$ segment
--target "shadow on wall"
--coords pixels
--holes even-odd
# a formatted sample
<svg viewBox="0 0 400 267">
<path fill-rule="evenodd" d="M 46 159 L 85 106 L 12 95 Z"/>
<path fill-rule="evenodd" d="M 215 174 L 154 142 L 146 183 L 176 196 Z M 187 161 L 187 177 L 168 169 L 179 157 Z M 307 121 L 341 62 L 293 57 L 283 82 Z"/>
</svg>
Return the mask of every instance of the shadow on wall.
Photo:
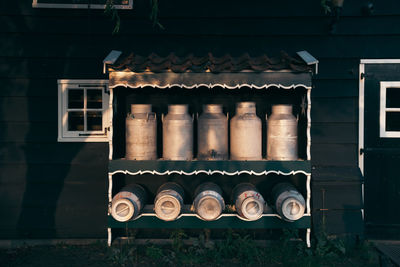
<svg viewBox="0 0 400 267">
<path fill-rule="evenodd" d="M 23 156 L 16 165 L 25 169 L 25 184 L 19 184 L 18 189 L 25 186 L 22 198 L 16 229 L 17 238 L 53 238 L 58 237 L 55 219 L 59 208 L 59 199 L 64 186 L 64 182 L 70 171 L 72 161 L 83 147 L 83 144 L 75 143 L 76 144 L 57 143 L 57 79 L 53 76 L 57 75 L 61 78 L 68 73 L 70 66 L 66 59 L 50 60 L 47 55 L 57 46 L 57 41 L 47 43 L 40 41 L 33 41 L 32 45 L 39 44 L 44 44 L 34 52 L 28 44 L 17 44 L 13 49 L 23 56 L 19 58 L 24 64 L 24 68 L 18 69 L 15 77 L 11 77 L 15 82 L 19 78 L 26 79 L 23 108 L 14 107 L 15 110 L 25 114 L 19 116 L 21 122 L 27 125 L 25 141 L 16 146 Z M 8 3 L 11 7 L 17 14 L 30 13 L 36 12 L 28 9 L 32 1 L 13 1 Z M 19 32 L 25 32 L 37 28 L 32 21 L 25 20 L 21 15 L 21 19 L 15 20 L 14 31 Z M 67 53 L 64 58 L 68 58 L 68 44 L 61 44 L 58 48 L 61 53 Z M 32 58 L 31 53 L 38 53 L 39 59 Z"/>
</svg>

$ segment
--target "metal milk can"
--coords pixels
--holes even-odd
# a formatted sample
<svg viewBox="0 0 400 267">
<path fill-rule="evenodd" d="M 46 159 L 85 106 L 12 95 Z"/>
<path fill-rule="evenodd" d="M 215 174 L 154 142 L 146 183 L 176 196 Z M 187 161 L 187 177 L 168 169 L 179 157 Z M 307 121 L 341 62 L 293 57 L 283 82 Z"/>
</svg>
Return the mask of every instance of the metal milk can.
<svg viewBox="0 0 400 267">
<path fill-rule="evenodd" d="M 114 219 L 121 222 L 125 222 L 129 220 L 134 219 L 139 215 L 144 206 L 146 202 L 146 192 L 143 187 L 137 184 L 130 184 L 122 188 L 120 192 L 115 195 L 112 200 L 111 209 L 111 214 Z"/>
<path fill-rule="evenodd" d="M 155 160 L 157 157 L 157 122 L 155 113 L 151 112 L 151 104 L 131 104 L 131 113 L 129 113 L 126 119 L 126 159 L 131 160 Z"/>
<path fill-rule="evenodd" d="M 154 209 L 157 217 L 165 221 L 172 221 L 176 219 L 180 215 L 183 204 L 184 191 L 182 187 L 174 182 L 169 182 L 164 184 L 158 189 L 154 204 Z"/>
<path fill-rule="evenodd" d="M 304 198 L 294 186 L 288 183 L 279 183 L 273 187 L 271 195 L 272 195 L 272 199 L 275 204 L 276 210 L 281 217 L 285 220 L 291 222 L 300 219 L 304 215 L 305 207 L 305 202 Z"/>
<path fill-rule="evenodd" d="M 228 120 L 226 116 L 222 113 L 222 105 L 216 104 L 210 104 L 206 105 L 203 105 L 203 113 L 199 116 L 198 121 L 198 159 L 205 160 L 224 160 L 228 159 Z"/>
<path fill-rule="evenodd" d="M 292 105 L 272 105 L 272 114 L 267 120 L 267 160 L 279 160 L 283 161 L 288 160 L 298 160 L 297 128 L 297 120 L 292 113 Z"/>
<path fill-rule="evenodd" d="M 231 160 L 262 160 L 262 132 L 261 119 L 257 117 L 256 112 L 256 104 L 253 102 L 240 102 L 236 104 L 236 115 L 231 119 L 230 130 L 230 144 Z"/>
<path fill-rule="evenodd" d="M 168 105 L 168 113 L 163 119 L 163 158 L 166 160 L 191 160 L 193 157 L 193 119 L 188 113 L 188 105 Z"/>
<path fill-rule="evenodd" d="M 222 191 L 219 186 L 215 184 L 210 182 L 206 182 L 198 186 L 195 192 L 195 196 L 193 205 L 196 212 L 203 220 L 207 221 L 211 221 L 217 219 L 225 208 L 225 204 L 224 200 L 222 196 Z"/>
<path fill-rule="evenodd" d="M 233 189 L 232 196 L 232 201 L 235 205 L 237 211 L 240 216 L 246 219 L 251 221 L 259 219 L 262 215 L 264 211 L 265 201 L 262 196 L 253 184 L 249 183 L 240 183 Z"/>
</svg>

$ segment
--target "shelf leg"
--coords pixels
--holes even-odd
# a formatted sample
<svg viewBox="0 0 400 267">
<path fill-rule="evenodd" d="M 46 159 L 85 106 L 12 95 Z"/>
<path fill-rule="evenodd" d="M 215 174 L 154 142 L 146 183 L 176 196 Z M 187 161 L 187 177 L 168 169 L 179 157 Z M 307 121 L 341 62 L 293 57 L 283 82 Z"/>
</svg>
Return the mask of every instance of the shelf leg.
<svg viewBox="0 0 400 267">
<path fill-rule="evenodd" d="M 112 174 L 108 174 L 109 183 L 108 190 L 108 202 L 111 203 L 112 201 L 112 191 L 113 185 Z"/>
<path fill-rule="evenodd" d="M 111 228 L 107 228 L 108 237 L 107 240 L 107 244 L 110 248 L 111 247 L 111 243 L 112 237 Z"/>
<path fill-rule="evenodd" d="M 107 243 L 109 247 L 111 246 L 112 238 L 112 232 L 111 228 L 109 228 L 107 229 L 108 235 L 108 239 Z"/>
<path fill-rule="evenodd" d="M 306 240 L 307 248 L 310 248 L 311 246 L 311 239 L 310 241 L 311 235 L 311 229 L 309 228 L 307 228 L 306 236 Z"/>
<path fill-rule="evenodd" d="M 306 210 L 307 214 L 311 214 L 311 209 L 310 205 L 311 197 L 311 174 L 307 174 L 306 189 L 307 193 L 306 202 Z"/>
</svg>

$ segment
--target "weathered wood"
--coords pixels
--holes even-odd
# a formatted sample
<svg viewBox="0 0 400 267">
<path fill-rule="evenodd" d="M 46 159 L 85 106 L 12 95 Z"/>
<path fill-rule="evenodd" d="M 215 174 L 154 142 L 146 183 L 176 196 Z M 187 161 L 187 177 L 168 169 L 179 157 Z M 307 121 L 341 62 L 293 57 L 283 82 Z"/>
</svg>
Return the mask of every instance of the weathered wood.
<svg viewBox="0 0 400 267">
<path fill-rule="evenodd" d="M 79 162 L 72 164 L 69 162 L 63 164 L 59 163 L 54 163 L 44 162 L 46 163 L 30 164 L 22 163 L 12 164 L 2 163 L 0 164 L 1 174 L 0 185 L 4 186 L 9 185 L 22 185 L 25 183 L 34 183 L 41 184 L 44 186 L 51 186 L 51 184 L 58 184 L 62 181 L 67 184 L 92 183 L 106 182 L 108 178 L 107 174 L 108 170 L 107 165 L 102 162 L 97 163 L 83 162 Z"/>
<path fill-rule="evenodd" d="M 0 206 L 3 210 L 6 207 L 11 207 L 18 210 L 19 209 L 26 210 L 24 209 L 51 207 L 69 207 L 72 209 L 79 206 L 83 203 L 89 207 L 103 204 L 105 208 L 108 202 L 106 197 L 107 195 L 107 190 L 106 179 L 100 179 L 105 177 L 99 177 L 100 182 L 92 182 L 68 183 L 63 181 L 62 176 L 53 178 L 59 181 L 45 184 L 43 183 L 38 183 L 4 184 L 0 189 L 0 193 L 2 202 Z M 70 197 L 74 195 L 80 197 Z"/>
<path fill-rule="evenodd" d="M 71 164 L 84 162 L 92 165 L 101 163 L 106 165 L 108 161 L 108 143 L 59 143 L 55 144 L 43 143 L 34 143 L 30 144 L 24 143 L 6 143 L 0 147 L 0 162 L 3 164 L 14 164 L 18 163 L 39 164 L 57 164 L 64 163 Z"/>
<path fill-rule="evenodd" d="M 57 130 L 58 128 L 56 122 L 0 122 L 0 129 L 3 129 L 0 135 L 0 143 L 8 143 L 12 142 L 23 143 L 23 142 L 30 143 L 38 142 L 43 143 L 56 143 Z"/>
<path fill-rule="evenodd" d="M 288 0 L 277 2 L 273 1 L 250 3 L 245 5 L 240 1 L 221 1 L 217 3 L 214 1 L 194 1 L 190 5 L 186 2 L 181 0 L 174 0 L 167 3 L 160 2 L 160 14 L 163 17 L 263 17 L 275 16 L 276 17 L 282 17 L 325 16 L 318 0 L 304 2 L 299 2 Z M 26 0 L 25 1 L 11 2 L 3 1 L 0 10 L 2 10 L 1 15 L 6 14 L 14 14 L 33 15 L 37 16 L 53 14 L 63 16 L 67 14 L 71 16 L 98 15 L 102 14 L 103 10 L 89 10 L 66 9 L 54 9 L 32 8 L 32 1 Z M 374 15 L 387 15 L 387 16 L 399 14 L 399 3 L 395 0 L 387 0 L 383 2 L 374 2 L 375 6 L 374 11 Z M 139 0 L 134 2 L 134 7 L 132 10 L 122 11 L 130 16 L 148 17 L 150 10 L 150 4 L 144 0 Z M 361 16 L 361 6 L 366 3 L 361 0 L 346 2 L 343 11 L 342 16 Z"/>
<path fill-rule="evenodd" d="M 57 117 L 57 97 L 32 97 L 28 98 L 24 97 L 0 97 L 0 105 L 2 108 L 0 111 L 0 121 L 3 122 L 57 122 L 58 118 Z"/>
<path fill-rule="evenodd" d="M 363 235 L 364 229 L 364 223 L 362 219 L 362 215 L 361 210 L 330 210 L 326 211 L 313 211 L 313 220 L 314 230 L 316 234 L 320 231 L 323 231 L 328 234 L 356 234 Z"/>
<path fill-rule="evenodd" d="M 45 78 L 41 79 L 31 78 L 33 79 L 26 78 L 14 79 L 6 78 L 2 78 L 0 81 L 1 86 L 0 93 L 0 97 L 39 97 L 37 96 L 44 97 L 57 97 L 57 79 L 49 79 Z"/>
<path fill-rule="evenodd" d="M 55 207 L 49 207 L 33 208 L 18 210 L 12 207 L 8 207 L 1 209 L 9 216 L 4 216 L 0 223 L 0 235 L 5 238 L 66 238 L 79 237 L 83 238 L 88 237 L 104 237 L 105 228 L 107 217 L 104 211 L 104 205 L 91 205 L 91 212 L 87 212 L 87 207 L 81 206 L 58 206 L 56 210 Z M 13 209 L 19 213 L 12 213 Z"/>
<path fill-rule="evenodd" d="M 327 123 L 327 122 L 334 123 L 354 123 L 358 121 L 358 99 L 350 97 L 346 98 L 334 97 L 336 98 L 312 98 L 312 107 L 311 111 L 312 123 L 318 123 L 322 122 Z"/>
<path fill-rule="evenodd" d="M 360 58 L 393 58 L 400 57 L 400 52 L 397 48 L 400 43 L 400 35 L 385 35 L 378 38 L 373 35 L 355 36 L 316 35 L 303 37 L 298 35 L 277 36 L 273 35 L 255 36 L 250 34 L 246 35 L 233 35 L 207 34 L 199 35 L 194 32 L 188 34 L 176 34 L 162 35 L 155 33 L 111 36 L 111 34 L 71 36 L 62 34 L 0 34 L 1 53 L 9 56 L 18 57 L 23 53 L 27 53 L 31 56 L 40 57 L 56 56 L 60 63 L 66 64 L 68 70 L 74 66 L 74 62 L 70 57 L 77 53 L 81 60 L 89 55 L 99 58 L 98 66 L 91 69 L 97 73 L 102 73 L 102 59 L 113 49 L 132 52 L 143 55 L 147 55 L 154 52 L 163 56 L 172 52 L 183 55 L 191 53 L 198 55 L 204 55 L 211 51 L 214 55 L 223 55 L 227 53 L 239 55 L 247 52 L 252 55 L 266 54 L 271 55 L 277 55 L 283 50 L 292 53 L 303 50 L 307 50 L 315 57 L 319 59 L 327 58 L 340 59 L 350 58 L 355 61 Z M 43 63 L 44 57 L 40 61 L 36 58 L 31 58 L 23 64 L 34 64 L 38 67 L 44 68 L 43 64 L 52 64 L 52 59 L 48 59 Z M 17 66 L 22 59 L 16 59 L 10 58 L 3 64 L 8 64 L 12 62 Z M 63 63 L 60 58 L 63 54 L 68 58 Z M 0 64 L 0 74 L 7 65 Z M 378 48 L 385 43 L 385 51 Z M 343 67 L 338 63 L 337 67 L 340 71 Z M 348 78 L 358 77 L 355 73 Z M 357 62 L 353 68 L 357 71 Z M 86 73 L 91 70 L 81 70 Z M 131 42 L 134 37 L 136 42 Z M 15 39 L 20 40 L 16 43 Z M 320 72 L 320 75 L 326 74 Z"/>
<path fill-rule="evenodd" d="M 363 176 L 362 178 L 361 172 L 358 166 L 317 166 L 312 167 L 312 176 L 314 182 L 329 183 L 334 183 L 334 182 L 338 183 L 355 182 L 355 183 L 363 181 Z"/>
<path fill-rule="evenodd" d="M 153 27 L 151 22 L 147 17 L 142 18 L 125 13 L 123 13 L 120 34 L 123 35 L 144 34 L 155 33 L 161 35 L 171 35 L 181 34 L 190 35 L 195 33 L 199 35 L 253 35 L 258 36 L 269 35 L 280 36 L 291 35 L 302 36 L 323 35 L 328 31 L 331 17 L 327 16 L 314 17 L 310 16 L 298 17 L 255 17 L 231 18 L 212 17 L 160 18 L 165 30 L 159 30 Z M 86 35 L 107 34 L 113 31 L 113 25 L 108 18 L 101 14 L 89 16 L 87 14 L 77 17 L 69 17 L 64 12 L 63 16 L 55 16 L 51 14 L 47 16 L 22 16 L 8 15 L 0 17 L 0 33 L 26 33 L 35 32 L 39 34 L 63 34 Z M 380 16 L 375 16 L 371 17 L 342 17 L 337 28 L 336 35 L 396 35 L 400 33 L 399 27 L 400 21 L 399 17 Z M 64 23 L 67 18 L 69 23 Z M 280 31 L 275 30 L 278 26 Z M 303 27 L 298 27 L 299 23 Z M 270 25 L 266 28 L 264 25 Z M 230 27 L 226 27 L 227 23 Z"/>
<path fill-rule="evenodd" d="M 312 188 L 312 194 L 313 210 L 321 210 L 325 209 L 329 210 L 336 209 L 341 209 L 345 210 L 352 209 L 363 209 L 363 203 L 361 191 L 361 181 L 355 182 L 356 181 L 346 182 L 320 182 L 314 181 Z"/>
<path fill-rule="evenodd" d="M 3 58 L 0 62 L 0 78 L 39 78 L 58 79 L 72 76 L 76 79 L 85 79 L 101 77 L 102 73 L 102 58 L 92 59 L 71 59 L 61 60 L 58 58 L 14 58 Z"/>
<path fill-rule="evenodd" d="M 315 122 L 317 123 L 312 123 L 311 132 L 312 143 L 315 144 L 325 143 L 326 144 L 357 144 L 358 140 L 357 137 L 358 131 L 358 127 L 357 123 L 321 123 Z"/>
<path fill-rule="evenodd" d="M 320 166 L 318 165 L 326 166 L 356 166 L 358 157 L 357 149 L 358 145 L 356 144 L 313 144 L 311 148 L 312 165 Z"/>
<path fill-rule="evenodd" d="M 122 26 L 119 36 L 111 36 L 113 24 L 103 14 L 103 10 L 45 9 L 32 8 L 32 0 L 16 1 L 0 0 L 0 164 L 0 204 L 3 215 L 0 225 L 0 238 L 33 237 L 105 237 L 108 144 L 57 143 L 57 78 L 82 78 L 93 79 L 107 77 L 102 74 L 102 61 L 111 49 L 146 55 L 153 52 L 163 55 L 170 53 L 203 55 L 209 52 L 221 55 L 228 53 L 239 55 L 245 52 L 255 55 L 266 54 L 273 57 L 283 49 L 291 53 L 305 49 L 320 60 L 319 73 L 315 78 L 312 94 L 312 153 L 314 210 L 321 207 L 321 190 L 326 190 L 328 207 L 341 210 L 324 211 L 326 226 L 331 233 L 362 233 L 361 213 L 357 202 L 360 197 L 357 143 L 358 105 L 358 70 L 360 58 L 400 58 L 399 0 L 374 1 L 374 16 L 362 16 L 361 8 L 365 0 L 346 1 L 335 34 L 329 35 L 327 28 L 330 18 L 321 11 L 319 0 L 304 2 L 286 0 L 244 4 L 239 1 L 160 1 L 160 21 L 167 29 L 163 31 L 153 27 L 147 18 L 150 8 L 148 0 L 134 1 L 134 10 L 120 11 Z M 116 119 L 120 128 L 128 106 L 135 101 L 148 101 L 156 104 L 157 113 L 165 113 L 168 102 L 189 102 L 193 111 L 201 110 L 201 104 L 211 98 L 216 103 L 224 103 L 232 116 L 235 102 L 245 100 L 256 100 L 260 116 L 264 116 L 270 104 L 281 98 L 260 92 L 242 90 L 228 95 L 215 93 L 205 90 L 198 94 L 178 91 L 123 95 L 119 100 L 124 111 Z M 227 200 L 233 185 L 244 181 L 256 183 L 266 195 L 273 184 L 285 178 L 303 186 L 300 190 L 304 193 L 304 177 L 260 176 L 202 176 L 186 179 L 178 175 L 160 176 L 143 175 L 116 178 L 116 190 L 125 183 L 137 182 L 145 184 L 152 196 L 162 182 L 179 181 L 190 192 L 202 181 L 209 179 L 222 184 Z M 313 215 L 315 224 L 321 221 L 322 211 L 315 211 Z M 116 136 L 123 142 L 123 133 L 116 131 Z M 390 72 L 398 74 L 398 67 L 393 67 Z M 21 203 L 25 193 L 26 200 L 21 211 Z M 381 75 L 380 71 L 372 66 L 372 70 Z M 43 207 L 34 209 L 30 204 Z M 25 192 L 27 183 L 31 189 Z M 123 156 L 123 148 L 119 153 Z"/>
<path fill-rule="evenodd" d="M 330 79 L 321 79 L 317 78 L 313 80 L 313 85 L 314 85 L 313 89 L 311 93 L 313 99 L 324 97 L 353 97 L 357 98 L 359 91 L 359 87 L 358 89 L 359 84 L 358 80 L 354 79 L 346 80 L 337 77 Z"/>
</svg>

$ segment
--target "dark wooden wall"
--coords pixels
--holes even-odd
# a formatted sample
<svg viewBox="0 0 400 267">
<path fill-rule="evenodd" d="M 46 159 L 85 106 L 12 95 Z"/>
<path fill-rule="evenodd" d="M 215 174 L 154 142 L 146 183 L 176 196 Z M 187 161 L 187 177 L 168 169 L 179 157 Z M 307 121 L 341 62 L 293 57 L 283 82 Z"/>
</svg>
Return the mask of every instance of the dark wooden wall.
<svg viewBox="0 0 400 267">
<path fill-rule="evenodd" d="M 57 78 L 85 79 L 106 78 L 102 74 L 102 61 L 111 49 L 130 51 L 144 55 L 154 52 L 163 55 L 170 53 L 203 55 L 210 51 L 218 55 L 228 53 L 239 55 L 243 53 L 275 55 L 283 49 L 291 53 L 305 49 L 320 60 L 319 74 L 315 77 L 312 98 L 313 213 L 315 226 L 324 220 L 329 233 L 362 233 L 360 179 L 357 168 L 358 116 L 358 67 L 360 58 L 400 58 L 400 4 L 398 0 L 375 1 L 373 16 L 364 16 L 361 11 L 365 0 L 346 1 L 335 34 L 329 34 L 330 17 L 321 12 L 320 0 L 304 1 L 184 1 L 180 0 L 160 1 L 160 20 L 166 30 L 154 29 L 147 18 L 150 10 L 148 1 L 142 0 L 134 1 L 134 10 L 120 12 L 122 22 L 119 35 L 111 36 L 113 25 L 101 10 L 32 9 L 32 0 L 11 1 L 0 0 L 0 209 L 2 213 L 0 224 L 0 238 L 91 237 L 105 237 L 106 220 L 107 164 L 108 148 L 106 143 L 57 143 Z"/>
</svg>

